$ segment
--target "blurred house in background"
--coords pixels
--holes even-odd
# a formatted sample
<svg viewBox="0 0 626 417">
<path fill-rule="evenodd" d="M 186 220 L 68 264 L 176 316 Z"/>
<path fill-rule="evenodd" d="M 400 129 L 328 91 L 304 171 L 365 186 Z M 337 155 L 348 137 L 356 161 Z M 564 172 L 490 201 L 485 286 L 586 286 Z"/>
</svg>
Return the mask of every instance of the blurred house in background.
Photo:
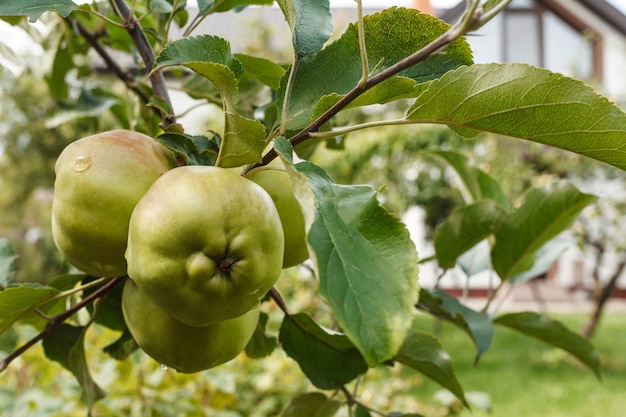
<svg viewBox="0 0 626 417">
<path fill-rule="evenodd" d="M 617 100 L 626 99 L 626 16 L 608 1 L 602 0 L 513 0 L 505 10 L 477 32 L 467 38 L 473 50 L 476 63 L 499 62 L 522 62 L 541 67 L 583 80 L 601 89 L 607 95 Z M 439 17 L 450 23 L 455 22 L 463 12 L 466 1 L 461 1 L 454 8 L 438 12 Z"/>
</svg>

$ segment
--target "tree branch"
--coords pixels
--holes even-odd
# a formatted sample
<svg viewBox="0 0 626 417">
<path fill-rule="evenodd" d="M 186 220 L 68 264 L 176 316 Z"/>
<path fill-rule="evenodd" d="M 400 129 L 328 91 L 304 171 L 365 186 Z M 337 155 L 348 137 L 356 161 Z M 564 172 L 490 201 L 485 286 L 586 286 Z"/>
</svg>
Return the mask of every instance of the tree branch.
<svg viewBox="0 0 626 417">
<path fill-rule="evenodd" d="M 95 300 L 106 295 L 116 286 L 123 281 L 127 277 L 118 277 L 113 279 L 91 294 L 83 299 L 72 307 L 62 313 L 54 316 L 46 328 L 30 340 L 1 361 L 0 362 L 0 373 L 4 371 L 12 361 L 18 357 L 35 344 L 52 332 L 78 311 Z"/>
<path fill-rule="evenodd" d="M 114 8 L 120 15 L 125 27 L 137 49 L 137 50 L 150 74 L 149 79 L 153 89 L 154 95 L 161 99 L 168 105 L 170 112 L 166 112 L 159 108 L 159 111 L 163 122 L 164 128 L 176 122 L 175 117 L 173 114 L 171 102 L 167 88 L 161 71 L 151 71 L 154 66 L 156 56 L 139 22 L 135 17 L 124 0 L 112 0 Z"/>
<path fill-rule="evenodd" d="M 441 50 L 466 33 L 481 22 L 480 17 L 480 13 L 476 12 L 477 2 L 472 2 L 468 7 L 467 16 L 442 35 L 418 51 L 400 61 L 368 79 L 367 82 L 358 84 L 347 93 L 336 103 L 309 125 L 289 139 L 289 140 L 294 147 L 310 138 L 310 133 L 317 131 L 320 128 L 340 111 L 365 92 L 389 78 L 419 63 L 424 61 L 433 54 Z M 250 169 L 258 166 L 267 164 L 277 157 L 276 151 L 272 148 L 267 154 L 263 156 L 262 162 L 251 167 Z"/>
<path fill-rule="evenodd" d="M 74 22 L 67 20 L 69 24 L 74 25 L 82 37 L 90 44 L 103 60 L 108 68 L 121 80 L 125 83 L 125 85 L 139 97 L 143 103 L 149 103 L 150 97 L 138 87 L 132 73 L 121 68 L 99 41 L 99 37 L 94 33 L 88 30 L 82 23 L 75 21 Z M 153 109 L 158 113 L 159 113 L 157 109 Z"/>
</svg>

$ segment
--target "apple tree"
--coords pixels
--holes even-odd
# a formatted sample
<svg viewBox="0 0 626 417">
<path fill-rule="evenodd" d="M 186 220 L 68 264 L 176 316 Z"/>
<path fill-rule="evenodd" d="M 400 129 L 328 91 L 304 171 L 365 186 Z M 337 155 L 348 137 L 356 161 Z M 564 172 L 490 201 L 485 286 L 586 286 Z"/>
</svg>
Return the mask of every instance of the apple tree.
<svg viewBox="0 0 626 417">
<path fill-rule="evenodd" d="M 341 148 L 354 132 L 377 127 L 443 125 L 467 139 L 486 131 L 552 146 L 625 169 L 626 116 L 617 106 L 580 81 L 525 64 L 475 64 L 465 36 L 486 24 L 509 3 L 505 0 L 468 0 L 462 18 L 452 26 L 417 10 L 393 7 L 365 17 L 359 0 L 355 21 L 333 41 L 330 1 L 276 0 L 290 29 L 292 52 L 288 63 L 267 56 L 232 52 L 228 40 L 210 34 L 195 36 L 194 31 L 207 16 L 254 6 L 271 6 L 272 0 L 199 0 L 196 9 L 183 0 L 101 1 L 79 5 L 70 0 L 26 0 L 0 3 L 0 17 L 27 30 L 38 20 L 48 28 L 42 42 L 55 54 L 46 77 L 50 94 L 62 108 L 51 127 L 76 117 L 107 118 L 116 128 L 68 144 L 57 160 L 52 220 L 55 245 L 74 268 L 45 285 L 13 282 L 15 255 L 8 240 L 0 240 L 0 333 L 26 322 L 38 331 L 30 340 L 1 360 L 0 373 L 35 343 L 42 342 L 46 356 L 75 374 L 89 411 L 104 394 L 89 372 L 84 347 L 86 331 L 94 322 L 118 332 L 119 339 L 104 348 L 120 361 L 139 348 L 166 367 L 192 373 L 218 366 L 243 352 L 256 361 L 279 348 L 295 361 L 316 391 L 293 397 L 282 415 L 333 415 L 342 406 L 350 415 L 367 416 L 379 413 L 358 396 L 358 381 L 375 368 L 400 364 L 433 380 L 468 405 L 465 393 L 439 340 L 414 319 L 420 313 L 451 322 L 474 343 L 476 361 L 488 350 L 495 331 L 504 326 L 563 349 L 599 376 L 599 359 L 591 343 L 555 320 L 534 312 L 500 313 L 490 303 L 504 283 L 521 282 L 544 269 L 546 247 L 596 198 L 565 182 L 530 189 L 519 201 L 509 201 L 497 179 L 473 165 L 464 153 L 431 146 L 423 155 L 457 174 L 461 200 L 434 232 L 435 257 L 420 260 L 405 225 L 381 203 L 378 191 L 367 184 L 339 184 L 310 158 L 321 146 Z M 475 310 L 437 288 L 419 288 L 419 262 L 435 262 L 444 270 L 452 268 L 480 242 L 489 244 L 489 265 L 500 280 L 483 309 Z M 331 321 L 297 309 L 275 286 L 282 269 L 303 263 L 314 273 L 317 285 L 313 296 L 322 299 Z M 174 89 L 202 102 L 220 117 L 218 130 L 191 134 L 169 96 Z M 401 117 L 362 120 L 351 110 L 389 104 L 401 109 Z M 268 305 L 283 311 L 277 332 L 266 326 Z M 94 56 L 106 67 L 106 75 L 94 65 Z M 172 27 L 180 28 L 182 37 L 171 37 Z M 414 415 L 410 409 L 392 415 Z"/>
</svg>

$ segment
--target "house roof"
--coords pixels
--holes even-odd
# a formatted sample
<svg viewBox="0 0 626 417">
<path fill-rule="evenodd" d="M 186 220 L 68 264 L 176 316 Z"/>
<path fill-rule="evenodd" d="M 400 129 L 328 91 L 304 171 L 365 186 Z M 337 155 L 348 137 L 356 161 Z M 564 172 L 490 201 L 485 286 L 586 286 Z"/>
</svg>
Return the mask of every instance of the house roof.
<svg viewBox="0 0 626 417">
<path fill-rule="evenodd" d="M 626 15 L 606 0 L 574 0 L 587 8 L 591 12 L 595 14 L 606 22 L 621 34 L 626 35 Z M 461 0 L 458 4 L 450 9 L 442 11 L 439 15 L 441 19 L 449 23 L 454 23 L 461 15 L 465 9 L 465 0 Z M 544 4 L 549 8 L 554 8 L 555 0 L 536 0 Z"/>
</svg>

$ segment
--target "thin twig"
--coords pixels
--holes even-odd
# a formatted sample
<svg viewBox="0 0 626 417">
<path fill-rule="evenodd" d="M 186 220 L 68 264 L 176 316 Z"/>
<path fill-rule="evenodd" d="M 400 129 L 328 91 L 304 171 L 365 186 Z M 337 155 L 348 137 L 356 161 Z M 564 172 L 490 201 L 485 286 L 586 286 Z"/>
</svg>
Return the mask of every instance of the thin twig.
<svg viewBox="0 0 626 417">
<path fill-rule="evenodd" d="M 77 21 L 72 22 L 68 20 L 69 24 L 74 25 L 82 37 L 90 44 L 103 60 L 108 68 L 121 80 L 125 83 L 125 85 L 137 95 L 144 103 L 148 103 L 150 98 L 136 84 L 133 74 L 121 68 L 99 41 L 99 37 L 94 33 L 90 31 L 81 23 Z"/>
<path fill-rule="evenodd" d="M 86 306 L 95 300 L 107 294 L 116 286 L 127 277 L 118 277 L 113 279 L 91 294 L 83 299 L 72 307 L 62 313 L 54 316 L 46 328 L 19 348 L 13 352 L 1 361 L 0 362 L 0 373 L 7 369 L 8 365 L 14 360 L 39 341 L 51 333 L 79 310 Z"/>
<path fill-rule="evenodd" d="M 150 71 L 149 79 L 153 89 L 154 95 L 166 102 L 171 111 L 172 106 L 167 87 L 161 71 L 151 71 L 154 66 L 156 58 L 154 51 L 151 46 L 141 25 L 133 14 L 124 0 L 111 0 L 116 11 L 125 24 L 125 27 L 137 49 L 148 71 Z M 163 121 L 163 126 L 166 127 L 177 122 L 175 116 L 162 110 L 158 110 Z"/>
</svg>

